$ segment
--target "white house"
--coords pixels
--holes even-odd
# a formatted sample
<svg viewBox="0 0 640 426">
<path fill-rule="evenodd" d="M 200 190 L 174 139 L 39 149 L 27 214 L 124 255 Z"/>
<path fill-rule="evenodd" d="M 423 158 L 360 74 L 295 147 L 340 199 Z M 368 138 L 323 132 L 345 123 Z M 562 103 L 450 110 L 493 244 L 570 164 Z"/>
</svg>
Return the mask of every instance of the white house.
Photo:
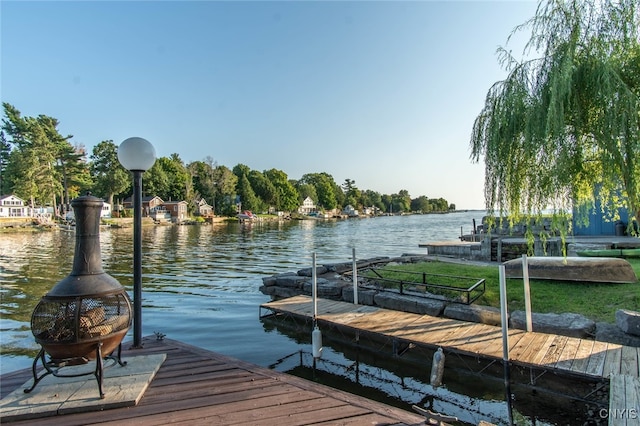
<svg viewBox="0 0 640 426">
<path fill-rule="evenodd" d="M 29 215 L 28 207 L 24 205 L 24 200 L 14 195 L 2 195 L 0 198 L 0 217 L 28 217 Z"/>
<path fill-rule="evenodd" d="M 213 207 L 207 203 L 207 202 L 203 197 L 196 202 L 196 214 L 200 216 L 205 217 L 211 216 L 214 214 L 213 209 Z"/>
<path fill-rule="evenodd" d="M 302 205 L 298 208 L 298 212 L 302 214 L 308 214 L 312 212 L 316 211 L 316 206 L 314 202 L 310 197 L 306 197 L 303 201 Z"/>
<path fill-rule="evenodd" d="M 100 217 L 103 218 L 111 218 L 112 209 L 111 204 L 107 203 L 108 202 L 103 202 L 103 205 L 101 211 Z M 65 219 L 68 220 L 75 220 L 75 216 L 72 208 L 70 211 L 66 213 Z"/>
<path fill-rule="evenodd" d="M 349 216 L 350 217 L 357 217 L 359 216 L 359 212 L 353 206 L 349 205 L 348 205 L 343 209 L 343 213 Z"/>
</svg>

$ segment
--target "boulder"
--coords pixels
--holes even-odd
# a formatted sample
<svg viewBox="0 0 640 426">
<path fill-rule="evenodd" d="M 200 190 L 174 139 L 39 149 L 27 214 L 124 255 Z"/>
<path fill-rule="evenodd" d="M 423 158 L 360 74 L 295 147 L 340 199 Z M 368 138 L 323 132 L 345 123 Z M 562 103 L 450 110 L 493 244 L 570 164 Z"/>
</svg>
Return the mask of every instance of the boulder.
<svg viewBox="0 0 640 426">
<path fill-rule="evenodd" d="M 581 315 L 573 313 L 564 313 L 560 314 L 552 313 L 532 313 L 532 321 L 533 331 L 582 338 L 592 338 L 595 331 L 595 322 Z M 526 317 L 524 311 L 514 311 L 510 316 L 510 323 L 513 328 L 526 330 Z"/>
<path fill-rule="evenodd" d="M 625 333 L 630 334 L 634 336 L 640 336 L 640 313 L 638 312 L 622 309 L 617 310 L 615 315 L 616 321 L 617 326 Z"/>
<path fill-rule="evenodd" d="M 265 287 L 273 286 L 277 285 L 277 276 L 273 275 L 275 276 L 264 277 L 262 278 L 263 284 Z"/>
<path fill-rule="evenodd" d="M 600 322 L 596 324 L 595 340 L 600 341 L 635 347 L 640 347 L 640 338 L 624 332 L 615 324 Z"/>
<path fill-rule="evenodd" d="M 335 272 L 339 274 L 353 270 L 353 266 L 352 262 L 344 262 L 346 263 L 330 264 L 324 265 L 327 269 L 328 271 Z"/>
<path fill-rule="evenodd" d="M 377 291 L 373 290 L 369 290 L 358 288 L 358 303 L 362 305 L 368 305 L 372 306 L 375 305 L 374 297 Z M 353 288 L 352 286 L 344 286 L 342 289 L 342 300 L 349 303 L 353 303 L 354 299 Z"/>
<path fill-rule="evenodd" d="M 425 314 L 433 316 L 440 316 L 444 310 L 445 303 L 443 301 L 423 298 L 413 297 L 390 292 L 379 292 L 374 297 L 375 305 L 379 306 L 383 308 L 420 314 Z"/>
<path fill-rule="evenodd" d="M 317 286 L 317 296 L 320 298 L 325 298 L 334 299 L 338 300 L 342 298 L 343 288 L 345 284 L 341 282 L 332 281 L 322 278 L 317 278 L 316 282 Z M 303 284 L 303 290 L 305 294 L 312 295 L 312 284 L 311 280 L 306 280 Z"/>
<path fill-rule="evenodd" d="M 308 267 L 310 268 L 305 268 L 298 271 L 296 275 L 307 277 L 312 277 L 313 269 L 312 267 Z M 327 273 L 328 271 L 327 267 L 323 266 L 316 266 L 316 276 L 318 276 Z"/>
<path fill-rule="evenodd" d="M 499 309 L 497 308 L 486 306 L 461 304 L 455 303 L 447 306 L 444 311 L 443 315 L 448 318 L 471 322 L 483 323 L 485 324 L 499 326 L 501 325 L 501 314 Z"/>
<path fill-rule="evenodd" d="M 280 287 L 298 288 L 302 289 L 304 284 L 307 279 L 306 277 L 301 277 L 296 274 L 291 275 L 277 275 L 276 285 Z"/>
<path fill-rule="evenodd" d="M 296 296 L 300 294 L 300 290 L 290 288 L 274 286 L 264 287 L 266 286 L 262 286 L 258 289 L 265 295 L 270 295 L 274 299 L 280 299 L 292 297 Z"/>
</svg>

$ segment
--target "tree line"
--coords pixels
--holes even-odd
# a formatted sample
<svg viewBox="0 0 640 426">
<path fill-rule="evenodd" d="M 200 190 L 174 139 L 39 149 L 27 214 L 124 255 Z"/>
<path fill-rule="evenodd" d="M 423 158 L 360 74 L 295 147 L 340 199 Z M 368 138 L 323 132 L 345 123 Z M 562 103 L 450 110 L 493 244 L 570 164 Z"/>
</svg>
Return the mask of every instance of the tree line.
<svg viewBox="0 0 640 426">
<path fill-rule="evenodd" d="M 350 205 L 357 209 L 372 207 L 381 212 L 440 212 L 455 210 L 455 205 L 442 198 L 433 199 L 422 196 L 412 199 L 406 189 L 390 195 L 357 188 L 354 180 L 348 179 L 339 186 L 330 174 L 324 172 L 304 174 L 299 180 L 290 179 L 285 172 L 275 169 L 259 171 L 239 163 L 231 169 L 214 161 L 211 157 L 185 164 L 178 153 L 160 158 L 143 174 L 143 196 L 158 196 L 166 201 L 186 201 L 192 214 L 195 210 L 197 201 L 205 199 L 218 215 L 235 215 L 239 204 L 245 210 L 257 212 L 280 211 L 295 212 L 306 197 L 310 197 L 321 211 L 330 211 Z M 117 145 L 111 140 L 104 140 L 93 147 L 89 154 L 83 144 L 71 144 L 72 135 L 62 136 L 58 130 L 59 120 L 49 116 L 25 117 L 12 105 L 5 102 L 0 139 L 0 194 L 13 194 L 27 201 L 30 206 L 51 206 L 58 212 L 66 211 L 72 199 L 88 191 L 113 205 L 131 196 L 133 190 L 130 172 L 121 165 L 117 157 Z"/>
</svg>

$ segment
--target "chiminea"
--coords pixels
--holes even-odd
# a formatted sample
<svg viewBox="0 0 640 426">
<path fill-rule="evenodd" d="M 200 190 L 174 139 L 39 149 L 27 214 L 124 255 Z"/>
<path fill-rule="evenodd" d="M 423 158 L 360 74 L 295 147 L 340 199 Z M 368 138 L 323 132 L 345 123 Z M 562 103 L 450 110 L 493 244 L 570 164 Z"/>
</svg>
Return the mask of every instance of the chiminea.
<svg viewBox="0 0 640 426">
<path fill-rule="evenodd" d="M 132 312 L 130 299 L 123 286 L 115 279 L 102 270 L 101 254 L 99 234 L 100 230 L 100 215 L 103 204 L 102 200 L 89 194 L 72 200 L 76 224 L 76 243 L 72 272 L 60 281 L 40 300 L 31 316 L 31 329 L 37 343 L 42 346 L 33 363 L 34 384 L 24 392 L 32 391 L 40 380 L 50 374 L 60 377 L 73 377 L 83 375 L 94 374 L 98 382 L 100 397 L 105 397 L 102 388 L 103 366 L 103 357 L 117 361 L 121 365 L 125 365 L 121 360 L 121 342 L 131 325 Z M 62 367 L 86 364 L 95 359 L 96 365 L 95 370 L 78 374 L 65 374 L 61 372 Z M 41 360 L 46 371 L 39 378 L 36 373 L 37 360 Z M 49 355 L 50 361 L 45 361 L 45 354 Z M 110 355 L 118 348 L 117 356 Z"/>
</svg>

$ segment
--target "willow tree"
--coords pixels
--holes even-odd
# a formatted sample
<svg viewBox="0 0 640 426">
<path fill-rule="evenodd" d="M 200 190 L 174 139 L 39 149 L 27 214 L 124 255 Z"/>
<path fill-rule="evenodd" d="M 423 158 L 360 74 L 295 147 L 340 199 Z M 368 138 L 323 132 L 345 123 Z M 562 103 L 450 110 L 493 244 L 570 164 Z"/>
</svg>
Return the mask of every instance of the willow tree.
<svg viewBox="0 0 640 426">
<path fill-rule="evenodd" d="M 517 60 L 505 49 L 498 50 L 501 62 L 508 72 L 505 80 L 495 83 L 488 92 L 483 109 L 475 120 L 471 141 L 471 159 L 476 162 L 485 159 L 485 202 L 489 213 L 519 221 L 522 215 L 537 217 L 547 208 L 562 218 L 577 206 L 594 206 L 597 200 L 611 212 L 626 206 L 631 220 L 640 218 L 640 12 L 638 0 L 601 1 L 597 0 L 550 0 L 539 3 L 535 16 L 513 31 L 531 30 L 531 36 L 523 53 L 524 60 Z"/>
</svg>

